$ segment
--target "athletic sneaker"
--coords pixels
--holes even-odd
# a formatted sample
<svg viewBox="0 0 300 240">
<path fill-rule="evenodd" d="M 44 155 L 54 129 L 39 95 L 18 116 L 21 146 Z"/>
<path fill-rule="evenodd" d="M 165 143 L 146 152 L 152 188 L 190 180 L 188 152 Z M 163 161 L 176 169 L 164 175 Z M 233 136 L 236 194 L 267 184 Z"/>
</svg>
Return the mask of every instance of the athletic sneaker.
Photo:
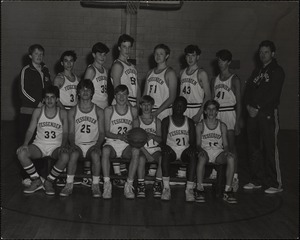
<svg viewBox="0 0 300 240">
<path fill-rule="evenodd" d="M 56 186 L 63 187 L 66 185 L 66 178 L 57 178 L 56 182 Z"/>
<path fill-rule="evenodd" d="M 137 197 L 140 198 L 145 198 L 145 197 L 146 193 L 145 195 L 146 189 L 145 188 L 145 184 L 138 184 L 137 187 Z"/>
<path fill-rule="evenodd" d="M 233 178 L 232 184 L 233 192 L 237 192 L 237 191 L 239 187 L 239 179 L 237 178 Z"/>
<path fill-rule="evenodd" d="M 124 194 L 127 199 L 134 199 L 135 197 L 135 195 L 133 191 L 134 189 L 133 185 L 128 183 L 129 182 L 126 182 L 124 188 Z"/>
<path fill-rule="evenodd" d="M 98 198 L 102 197 L 101 196 L 101 192 L 100 189 L 99 184 L 93 184 L 91 185 L 92 193 L 93 197 Z"/>
<path fill-rule="evenodd" d="M 243 186 L 243 188 L 247 190 L 258 189 L 262 187 L 261 185 L 256 185 L 252 183 L 249 183 Z"/>
<path fill-rule="evenodd" d="M 44 186 L 45 192 L 47 195 L 55 195 L 55 191 L 53 187 L 53 183 L 49 180 L 47 178 L 44 182 Z"/>
<path fill-rule="evenodd" d="M 92 186 L 92 179 L 90 178 L 83 178 L 81 183 L 83 186 L 90 187 Z"/>
<path fill-rule="evenodd" d="M 234 194 L 232 190 L 230 191 L 225 191 L 223 194 L 223 200 L 231 204 L 236 204 L 237 202 L 236 197 L 235 199 Z"/>
<path fill-rule="evenodd" d="M 112 185 L 110 181 L 108 182 L 104 182 L 103 191 L 103 196 L 102 194 L 103 199 L 108 199 L 112 198 Z"/>
<path fill-rule="evenodd" d="M 196 202 L 205 202 L 205 192 L 204 190 L 194 189 L 195 199 Z"/>
<path fill-rule="evenodd" d="M 22 180 L 22 183 L 24 187 L 29 187 L 30 186 L 32 181 L 31 180 L 30 178 L 26 178 Z"/>
<path fill-rule="evenodd" d="M 171 192 L 170 188 L 164 188 L 162 192 L 162 194 L 161 199 L 164 200 L 170 200 L 171 198 Z"/>
<path fill-rule="evenodd" d="M 283 189 L 281 188 L 277 188 L 271 187 L 267 189 L 263 192 L 270 194 L 273 194 L 278 193 L 283 191 Z"/>
<path fill-rule="evenodd" d="M 186 201 L 189 202 L 195 201 L 194 191 L 191 187 L 191 189 L 186 189 L 185 191 Z"/>
<path fill-rule="evenodd" d="M 65 196 L 63 197 L 71 195 L 73 190 L 73 183 L 66 183 L 65 187 L 61 190 L 60 195 L 61 196 Z"/>
<path fill-rule="evenodd" d="M 124 188 L 125 183 L 126 181 L 122 179 L 113 179 L 113 185 L 119 188 Z"/>
<path fill-rule="evenodd" d="M 153 185 L 153 194 L 155 198 L 161 198 L 162 192 L 162 181 L 155 181 Z"/>
<path fill-rule="evenodd" d="M 25 193 L 33 193 L 39 190 L 44 188 L 43 185 L 42 181 L 41 181 L 40 177 L 33 179 L 30 186 L 25 188 L 23 191 Z"/>
</svg>

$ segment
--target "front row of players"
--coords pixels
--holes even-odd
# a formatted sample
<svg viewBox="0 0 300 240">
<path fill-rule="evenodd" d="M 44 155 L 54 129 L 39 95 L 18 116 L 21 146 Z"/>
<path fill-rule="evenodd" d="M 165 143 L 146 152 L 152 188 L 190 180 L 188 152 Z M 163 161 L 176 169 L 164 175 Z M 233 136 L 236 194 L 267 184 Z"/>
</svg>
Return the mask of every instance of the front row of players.
<svg viewBox="0 0 300 240">
<path fill-rule="evenodd" d="M 173 113 L 161 121 L 151 114 L 155 99 L 147 95 L 141 98 L 140 106 L 143 114 L 139 117 L 137 109 L 128 104 L 128 88 L 124 85 L 120 85 L 115 88 L 115 96 L 116 104 L 108 107 L 103 110 L 92 103 L 94 88 L 93 84 L 90 80 L 86 79 L 79 82 L 77 88 L 78 104 L 67 112 L 59 108 L 56 104 L 59 98 L 59 89 L 53 85 L 44 90 L 44 106 L 35 110 L 23 144 L 17 150 L 18 158 L 24 169 L 29 175 L 32 181 L 31 185 L 24 189 L 24 193 L 32 193 L 43 188 L 48 195 L 55 195 L 54 182 L 63 170 L 67 167 L 67 179 L 66 183 L 59 196 L 67 196 L 72 194 L 75 175 L 78 159 L 83 157 L 92 160 L 92 183 L 91 188 L 93 197 L 102 197 L 109 200 L 112 196 L 112 185 L 110 179 L 110 159 L 118 157 L 131 159 L 129 166 L 128 177 L 124 187 L 124 196 L 130 199 L 135 198 L 133 183 L 136 175 L 138 179 L 136 197 L 145 197 L 145 161 L 158 163 L 153 190 L 154 197 L 166 200 L 171 200 L 170 177 L 170 162 L 175 161 L 181 161 L 188 165 L 186 190 L 185 191 L 186 201 L 205 202 L 203 180 L 206 162 L 210 162 L 227 165 L 226 176 L 226 184 L 223 199 L 230 203 L 236 203 L 231 186 L 234 172 L 234 155 L 228 152 L 227 133 L 227 126 L 216 117 L 220 106 L 215 100 L 208 100 L 204 106 L 204 119 L 195 127 L 193 120 L 184 115 L 187 105 L 186 99 L 181 96 L 176 98 L 173 104 Z M 31 159 L 41 158 L 46 156 L 50 156 L 57 160 L 46 180 L 42 182 Z M 136 148 L 129 145 L 127 139 L 127 132 L 134 127 L 142 127 L 148 134 L 148 141 L 143 148 Z M 103 174 L 104 185 L 102 194 L 99 183 L 101 166 Z M 34 132 L 37 127 L 37 133 L 34 142 L 27 146 Z M 197 177 L 197 187 L 194 186 L 195 173 Z"/>
</svg>

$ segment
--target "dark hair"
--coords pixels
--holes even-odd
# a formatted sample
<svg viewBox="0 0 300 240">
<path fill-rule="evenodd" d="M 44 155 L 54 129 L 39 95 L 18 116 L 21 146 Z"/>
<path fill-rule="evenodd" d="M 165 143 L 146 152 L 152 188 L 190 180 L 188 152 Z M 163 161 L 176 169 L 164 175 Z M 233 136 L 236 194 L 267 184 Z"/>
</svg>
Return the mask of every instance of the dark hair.
<svg viewBox="0 0 300 240">
<path fill-rule="evenodd" d="M 218 112 L 220 105 L 217 101 L 212 99 L 213 100 L 207 100 L 204 105 L 203 110 L 206 111 L 208 106 L 211 105 L 215 105 L 215 106 Z"/>
<path fill-rule="evenodd" d="M 154 105 L 155 101 L 150 95 L 146 95 L 142 96 L 142 97 L 140 101 L 140 105 L 144 103 L 151 103 L 149 104 Z"/>
<path fill-rule="evenodd" d="M 196 55 L 200 55 L 201 53 L 201 51 L 197 45 L 189 45 L 184 49 L 185 55 L 194 53 L 195 51 L 196 53 Z"/>
<path fill-rule="evenodd" d="M 75 52 L 76 51 L 70 50 L 63 52 L 60 58 L 60 61 L 63 62 L 65 56 L 71 56 L 73 58 L 74 62 L 77 60 L 77 56 Z"/>
<path fill-rule="evenodd" d="M 154 51 L 154 53 L 156 49 L 160 48 L 165 50 L 166 54 L 166 55 L 170 55 L 170 49 L 167 45 L 163 44 L 159 44 L 155 46 Z"/>
<path fill-rule="evenodd" d="M 276 50 L 275 44 L 271 41 L 269 40 L 266 40 L 262 41 L 259 45 L 259 49 L 262 47 L 269 47 L 271 51 L 271 52 L 275 52 Z"/>
<path fill-rule="evenodd" d="M 216 57 L 221 59 L 223 61 L 231 61 L 232 59 L 232 54 L 229 50 L 225 49 L 223 49 L 221 50 L 216 53 Z"/>
<path fill-rule="evenodd" d="M 118 85 L 116 88 L 115 86 L 114 93 L 115 95 L 120 92 L 128 91 L 127 92 L 128 95 L 129 93 L 129 91 L 127 86 L 122 84 Z"/>
<path fill-rule="evenodd" d="M 94 95 L 95 89 L 93 83 L 90 79 L 84 79 L 82 80 L 78 83 L 76 91 L 77 91 L 77 95 L 79 95 L 80 90 L 84 88 L 90 89 L 92 92 L 92 96 Z"/>
<path fill-rule="evenodd" d="M 131 44 L 131 46 L 133 46 L 134 40 L 132 37 L 127 34 L 124 34 L 120 36 L 118 40 L 118 47 L 120 47 L 123 42 L 130 42 Z"/>
<path fill-rule="evenodd" d="M 182 96 L 180 96 L 176 97 L 176 99 L 174 101 L 173 105 L 174 107 L 175 103 L 179 102 L 183 102 L 185 105 L 186 106 L 187 106 L 187 102 L 186 98 Z"/>
<path fill-rule="evenodd" d="M 100 42 L 97 42 L 97 43 L 93 45 L 92 49 L 92 53 L 98 53 L 96 52 L 103 53 L 108 53 L 110 51 L 108 47 L 104 44 Z"/>
<path fill-rule="evenodd" d="M 51 85 L 43 89 L 43 98 L 45 98 L 46 94 L 53 94 L 57 97 L 55 98 L 59 98 L 59 88 L 57 86 Z"/>
<path fill-rule="evenodd" d="M 35 49 L 37 49 L 43 52 L 44 53 L 45 53 L 45 49 L 39 44 L 34 44 L 30 46 L 28 50 L 29 55 L 33 55 L 31 54 L 33 53 Z"/>
</svg>

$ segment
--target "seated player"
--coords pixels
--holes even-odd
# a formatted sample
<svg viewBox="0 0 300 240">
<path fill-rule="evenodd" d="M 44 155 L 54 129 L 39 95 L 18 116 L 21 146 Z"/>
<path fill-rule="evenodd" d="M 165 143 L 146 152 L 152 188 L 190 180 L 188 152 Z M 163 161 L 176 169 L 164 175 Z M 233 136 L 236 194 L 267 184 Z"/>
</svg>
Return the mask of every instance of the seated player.
<svg viewBox="0 0 300 240">
<path fill-rule="evenodd" d="M 140 107 L 142 111 L 142 115 L 138 119 L 138 126 L 143 129 L 148 133 L 148 141 L 145 146 L 141 148 L 138 171 L 138 176 L 137 197 L 145 197 L 145 184 L 144 180 L 145 176 L 145 167 L 146 161 L 151 162 L 158 162 L 158 167 L 156 173 L 156 178 L 153 187 L 153 191 L 154 197 L 161 197 L 162 187 L 162 181 L 161 158 L 161 149 L 159 145 L 161 141 L 161 121 L 156 117 L 152 116 L 151 112 L 154 105 L 154 99 L 148 95 L 144 95 L 140 101 Z"/>
<path fill-rule="evenodd" d="M 34 110 L 30 124 L 25 137 L 24 144 L 17 149 L 18 158 L 21 164 L 30 177 L 31 181 L 30 186 L 25 187 L 23 193 L 33 193 L 44 188 L 47 195 L 54 195 L 55 191 L 53 187 L 53 183 L 67 165 L 69 157 L 67 145 L 68 124 L 66 111 L 61 109 L 56 105 L 59 98 L 59 89 L 55 86 L 49 86 L 44 91 L 43 97 L 44 99 L 45 105 Z M 49 156 L 57 160 L 43 184 L 41 179 L 35 168 L 34 164 L 32 163 L 32 159 L 36 159 Z M 37 131 L 35 139 L 32 144 L 28 145 L 29 142 L 33 135 L 36 127 Z"/>
<path fill-rule="evenodd" d="M 91 188 L 93 197 L 101 197 L 101 193 L 99 185 L 100 172 L 101 164 L 100 159 L 101 153 L 101 149 L 104 139 L 104 117 L 103 110 L 91 102 L 94 92 L 94 86 L 91 80 L 87 79 L 83 79 L 77 86 L 78 104 L 68 111 L 69 132 L 69 139 L 71 152 L 67 170 L 67 183 L 60 193 L 60 196 L 67 196 L 72 194 L 75 174 L 79 157 L 90 159 L 92 163 L 92 183 Z"/>
<path fill-rule="evenodd" d="M 227 131 L 227 126 L 217 118 L 216 119 L 218 112 L 220 104 L 215 100 L 208 100 L 204 105 L 204 114 L 205 118 L 201 122 L 197 124 L 196 128 L 197 136 L 197 147 L 199 152 L 198 156 L 197 171 L 196 169 L 197 177 L 197 187 L 195 190 L 195 202 L 205 202 L 205 197 L 203 184 L 203 180 L 205 172 L 205 166 L 207 162 L 210 162 L 218 164 L 227 164 L 226 171 L 226 181 L 225 190 L 223 194 L 223 200 L 229 203 L 237 203 L 237 200 L 235 199 L 232 187 L 232 183 L 234 171 L 234 155 L 229 152 L 228 153 Z"/>
<path fill-rule="evenodd" d="M 164 186 L 161 198 L 163 200 L 171 200 L 171 193 L 169 181 L 170 177 L 170 162 L 173 161 L 180 160 L 185 163 L 188 163 L 187 174 L 187 181 L 185 193 L 186 197 L 186 201 L 194 201 L 194 193 L 193 189 L 194 183 L 194 175 L 196 164 L 196 143 L 195 126 L 193 120 L 184 115 L 187 107 L 187 102 L 185 98 L 180 96 L 175 99 L 172 109 L 174 114 L 163 119 L 161 128 L 162 128 L 162 176 Z"/>
<path fill-rule="evenodd" d="M 129 167 L 129 171 L 127 181 L 124 187 L 124 193 L 125 197 L 131 199 L 135 198 L 133 183 L 134 177 L 137 170 L 139 158 L 140 149 L 131 147 L 127 142 L 127 132 L 134 127 L 134 121 L 137 117 L 137 109 L 127 104 L 129 91 L 126 85 L 121 84 L 116 87 L 114 91 L 116 103 L 111 106 L 107 107 L 104 111 L 105 121 L 105 130 L 106 142 L 103 147 L 102 154 L 102 161 L 104 185 L 103 196 L 104 199 L 110 199 L 112 196 L 112 186 L 110 180 L 110 158 L 127 158 L 131 159 Z"/>
</svg>

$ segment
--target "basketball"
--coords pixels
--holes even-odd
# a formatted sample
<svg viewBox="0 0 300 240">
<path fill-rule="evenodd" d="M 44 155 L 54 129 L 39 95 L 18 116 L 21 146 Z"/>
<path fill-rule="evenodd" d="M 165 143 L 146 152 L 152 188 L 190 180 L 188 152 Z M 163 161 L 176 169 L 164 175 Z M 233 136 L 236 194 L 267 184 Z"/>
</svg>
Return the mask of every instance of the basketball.
<svg viewBox="0 0 300 240">
<path fill-rule="evenodd" d="M 148 139 L 148 135 L 146 131 L 144 129 L 137 127 L 138 128 L 134 128 L 129 131 L 127 137 L 129 145 L 136 148 L 140 148 L 144 146 L 147 143 Z"/>
</svg>

